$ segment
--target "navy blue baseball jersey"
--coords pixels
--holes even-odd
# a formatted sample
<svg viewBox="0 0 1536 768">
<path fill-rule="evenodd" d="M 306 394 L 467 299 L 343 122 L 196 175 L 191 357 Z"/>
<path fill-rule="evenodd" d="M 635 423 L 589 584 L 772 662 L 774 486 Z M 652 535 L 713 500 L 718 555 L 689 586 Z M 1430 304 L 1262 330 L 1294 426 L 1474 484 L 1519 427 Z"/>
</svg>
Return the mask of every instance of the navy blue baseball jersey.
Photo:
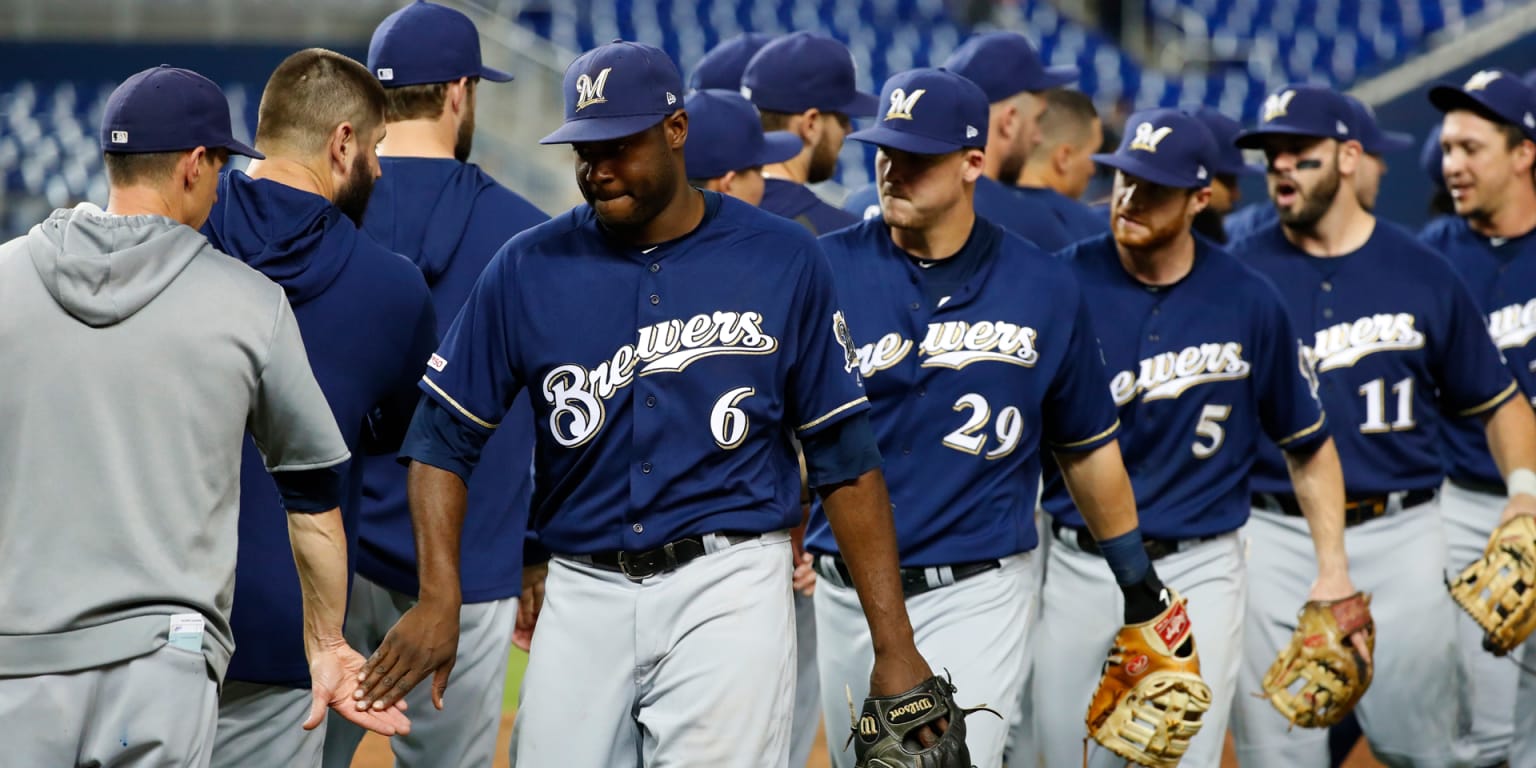
<svg viewBox="0 0 1536 768">
<path fill-rule="evenodd" d="M 1358 495 L 1435 488 L 1444 478 L 1438 438 L 1444 414 L 1470 416 L 1485 413 L 1516 393 L 1517 386 L 1488 336 L 1482 317 L 1466 286 L 1445 261 L 1400 228 L 1379 220 L 1363 247 L 1342 257 L 1312 257 L 1286 240 L 1278 224 L 1263 228 L 1231 249 L 1246 264 L 1269 278 L 1279 290 L 1304 345 L 1303 352 L 1317 377 L 1320 395 L 1339 452 L 1348 494 Z M 1290 492 L 1290 484 L 1279 452 L 1262 447 L 1251 481 L 1255 492 Z"/>
<path fill-rule="evenodd" d="M 1029 205 L 1045 208 L 1060 222 L 1070 242 L 1074 243 L 1110 232 L 1109 218 L 1080 201 L 1070 198 L 1051 188 L 1020 187 L 1017 192 Z"/>
<path fill-rule="evenodd" d="M 418 399 L 416 384 L 421 363 L 436 345 L 435 316 L 423 276 L 409 261 L 374 243 L 324 197 L 233 171 L 221 178 L 218 199 L 203 230 L 213 245 L 252 266 L 283 287 L 297 319 L 309 361 L 354 460 L 345 465 L 341 507 L 348 544 L 348 563 L 355 563 L 363 487 L 362 456 L 367 453 L 394 456 Z M 232 624 L 236 646 L 227 679 L 308 688 L 309 670 L 303 642 L 303 605 L 281 496 L 249 436 L 242 457 L 238 552 Z"/>
<path fill-rule="evenodd" d="M 1536 308 L 1536 232 L 1511 239 L 1492 240 L 1473 231 L 1460 217 L 1443 217 L 1432 222 L 1419 237 L 1433 251 L 1447 258 L 1456 272 L 1465 280 L 1485 318 L 1492 340 L 1505 357 L 1506 362 L 1527 396 L 1536 394 Z M 1486 484 L 1502 484 L 1503 480 L 1491 455 L 1481 418 L 1451 418 L 1445 428 L 1445 455 L 1448 475 L 1454 479 Z"/>
<path fill-rule="evenodd" d="M 1038 543 L 1033 517 L 1042 450 L 1087 452 L 1115 438 L 1116 417 L 1101 356 L 1087 317 L 1088 307 L 1068 266 L 979 216 L 967 243 L 954 257 L 936 262 L 917 261 L 895 244 L 882 220 L 874 219 L 822 239 L 857 346 L 857 361 L 871 399 L 871 418 L 885 464 L 903 566 L 931 566 L 1006 556 L 1033 548 Z M 838 550 L 819 502 L 812 510 L 806 548 L 826 554 Z M 930 282 L 943 288 L 929 292 Z"/>
<path fill-rule="evenodd" d="M 1062 253 L 1077 274 L 1111 375 L 1110 390 L 1119 410 L 1121 451 L 1135 492 L 1142 533 L 1155 538 L 1185 539 L 1232 531 L 1245 524 L 1250 510 L 1248 478 L 1258 442 L 1270 442 L 1288 450 L 1310 450 L 1328 437 L 1321 406 L 1312 390 L 1310 372 L 1302 367 L 1297 336 L 1273 285 L 1217 246 L 1197 237 L 1192 272 L 1173 286 L 1148 287 L 1123 269 L 1113 237 L 1105 235 L 1082 242 Z M 1074 527 L 1085 526 L 1054 464 L 1047 465 L 1043 505 L 1057 520 Z"/>
<path fill-rule="evenodd" d="M 1045 208 L 1037 201 L 1027 200 L 1021 190 L 1006 186 L 983 175 L 975 184 L 973 203 L 976 214 L 1033 243 L 1047 252 L 1054 252 L 1066 247 L 1077 240 L 1060 217 L 1052 210 Z M 873 184 L 853 192 L 844 202 L 843 209 L 863 218 L 879 215 L 878 189 Z M 1108 220 L 1106 215 L 1100 232 L 1108 231 Z"/>
<path fill-rule="evenodd" d="M 812 191 L 803 185 L 782 179 L 765 178 L 764 195 L 759 207 L 764 210 L 799 223 L 816 235 L 825 234 L 851 225 L 859 221 L 858 217 L 823 201 Z"/>
<path fill-rule="evenodd" d="M 516 233 L 548 220 L 548 216 L 475 166 L 445 158 L 384 158 L 379 158 L 383 173 L 371 195 L 363 230 L 384 246 L 411 259 L 426 277 L 437 316 L 437 338 L 445 334 L 491 257 Z M 462 596 L 467 603 L 514 597 L 521 593 L 522 541 L 530 496 L 533 435 L 532 412 L 525 395 L 519 397 L 481 453 L 481 468 L 469 477 L 460 566 Z M 357 572 L 370 580 L 399 593 L 415 595 L 418 589 L 414 539 L 406 495 L 406 470 L 391 455 L 364 458 L 364 501 L 361 513 Z"/>
<path fill-rule="evenodd" d="M 432 399 L 483 433 L 494 429 L 520 389 L 529 389 L 535 416 L 535 473 L 531 527 L 551 553 L 573 554 L 653 548 L 682 537 L 716 531 L 763 532 L 792 527 L 801 519 L 798 463 L 790 433 L 806 438 L 868 409 L 825 258 L 813 237 L 800 225 L 708 191 L 704 221 L 688 236 L 643 249 L 617 243 L 607 237 L 585 204 L 515 237 L 495 256 L 430 362 L 421 386 Z"/>
<path fill-rule="evenodd" d="M 1223 217 L 1223 225 L 1229 243 L 1234 243 L 1243 239 L 1266 227 L 1274 225 L 1279 221 L 1278 213 L 1270 200 L 1266 199 L 1245 206 Z"/>
</svg>

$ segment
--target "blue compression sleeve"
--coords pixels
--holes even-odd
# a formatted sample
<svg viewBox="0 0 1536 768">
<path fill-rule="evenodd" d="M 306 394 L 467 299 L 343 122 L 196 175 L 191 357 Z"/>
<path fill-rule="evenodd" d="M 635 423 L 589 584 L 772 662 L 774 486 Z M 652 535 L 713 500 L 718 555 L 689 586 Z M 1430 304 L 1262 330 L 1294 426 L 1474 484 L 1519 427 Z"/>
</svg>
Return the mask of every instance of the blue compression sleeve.
<svg viewBox="0 0 1536 768">
<path fill-rule="evenodd" d="M 1134 528 L 1130 531 L 1097 544 L 1114 575 L 1118 585 L 1124 586 L 1138 584 L 1145 580 L 1151 564 L 1144 547 L 1139 528 Z"/>
<path fill-rule="evenodd" d="M 293 513 L 320 513 L 339 507 L 342 481 L 342 467 L 346 466 L 345 462 L 328 468 L 275 472 L 272 477 L 277 486 L 285 508 Z"/>
<path fill-rule="evenodd" d="M 882 462 L 874 433 L 866 412 L 860 412 L 826 428 L 812 436 L 802 439 L 802 447 L 806 460 L 809 485 L 813 488 L 828 487 L 853 480 L 873 469 L 879 468 Z"/>
</svg>

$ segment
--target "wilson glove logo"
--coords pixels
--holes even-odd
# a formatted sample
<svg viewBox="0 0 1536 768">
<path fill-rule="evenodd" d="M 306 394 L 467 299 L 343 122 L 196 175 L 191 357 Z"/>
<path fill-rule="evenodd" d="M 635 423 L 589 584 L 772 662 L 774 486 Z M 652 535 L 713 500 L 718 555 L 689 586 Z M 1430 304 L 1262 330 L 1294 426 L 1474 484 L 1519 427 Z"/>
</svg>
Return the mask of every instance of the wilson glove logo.
<svg viewBox="0 0 1536 768">
<path fill-rule="evenodd" d="M 578 364 L 557 365 L 544 377 L 541 389 L 543 397 L 552 406 L 548 426 L 551 434 L 562 447 L 573 448 L 586 443 L 600 431 L 605 421 L 605 402 L 639 376 L 681 372 L 697 360 L 720 355 L 766 355 L 778 350 L 777 340 L 763 330 L 763 318 L 758 312 L 716 312 L 696 315 L 686 320 L 674 319 L 639 329 L 637 343 L 620 346 L 610 358 L 591 369 Z"/>
<path fill-rule="evenodd" d="M 1161 142 L 1171 135 L 1174 129 L 1169 126 L 1155 128 L 1151 122 L 1142 122 L 1137 127 L 1132 141 L 1129 148 L 1155 154 Z"/>
<path fill-rule="evenodd" d="M 900 725 L 920 719 L 936 707 L 936 703 L 932 696 L 925 694 L 900 704 L 887 711 L 887 721 L 892 725 Z"/>
<path fill-rule="evenodd" d="M 607 101 L 604 94 L 607 79 L 613 67 L 604 68 L 594 79 L 585 73 L 579 76 L 575 84 L 578 98 L 576 108 L 578 112 L 587 107 Z"/>
</svg>

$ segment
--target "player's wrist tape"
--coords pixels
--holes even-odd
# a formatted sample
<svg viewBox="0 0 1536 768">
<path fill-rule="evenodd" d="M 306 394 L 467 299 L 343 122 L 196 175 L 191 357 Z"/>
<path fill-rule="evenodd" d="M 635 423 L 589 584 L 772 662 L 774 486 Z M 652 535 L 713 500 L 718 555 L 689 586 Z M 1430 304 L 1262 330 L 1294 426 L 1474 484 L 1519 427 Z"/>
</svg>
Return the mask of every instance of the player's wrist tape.
<svg viewBox="0 0 1536 768">
<path fill-rule="evenodd" d="M 1512 470 L 1507 477 L 1505 482 L 1508 496 L 1512 497 L 1518 494 L 1525 494 L 1536 497 L 1536 472 L 1522 467 Z"/>
<path fill-rule="evenodd" d="M 1152 566 L 1144 546 L 1141 534 L 1138 527 L 1120 535 L 1097 543 L 1099 550 L 1114 574 L 1117 584 L 1124 586 L 1142 582 Z"/>
</svg>

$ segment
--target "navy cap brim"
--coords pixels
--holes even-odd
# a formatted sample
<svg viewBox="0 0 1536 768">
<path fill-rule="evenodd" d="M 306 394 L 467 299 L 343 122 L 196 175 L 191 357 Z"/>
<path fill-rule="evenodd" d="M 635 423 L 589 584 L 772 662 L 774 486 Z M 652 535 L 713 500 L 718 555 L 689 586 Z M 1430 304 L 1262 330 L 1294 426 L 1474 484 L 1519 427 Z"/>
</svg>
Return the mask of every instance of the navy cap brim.
<svg viewBox="0 0 1536 768">
<path fill-rule="evenodd" d="M 482 65 L 481 64 L 479 77 L 483 80 L 495 82 L 508 82 L 514 79 L 513 75 L 504 71 Z"/>
<path fill-rule="evenodd" d="M 1212 166 L 1211 170 L 1212 176 L 1241 176 L 1263 174 L 1265 169 L 1261 166 L 1243 163 L 1235 165 L 1218 165 Z"/>
<path fill-rule="evenodd" d="M 1406 150 L 1415 146 L 1416 142 L 1413 136 L 1404 132 L 1388 131 L 1383 131 L 1378 141 L 1366 150 L 1372 154 L 1384 154 Z"/>
<path fill-rule="evenodd" d="M 1339 139 L 1336 135 L 1322 131 L 1301 129 L 1293 126 L 1282 125 L 1274 128 L 1263 127 L 1245 130 L 1238 134 L 1232 143 L 1240 149 L 1261 149 L 1264 139 L 1276 136 L 1300 136 L 1324 139 L 1330 138 Z"/>
<path fill-rule="evenodd" d="M 222 147 L 232 153 L 258 160 L 265 160 L 266 156 L 252 147 L 241 142 L 232 139 L 224 143 Z"/>
<path fill-rule="evenodd" d="M 941 155 L 957 151 L 966 147 L 959 144 L 905 132 L 893 130 L 882 125 L 872 127 L 848 134 L 848 139 L 880 147 L 887 147 L 906 152 L 923 155 Z"/>
<path fill-rule="evenodd" d="M 865 118 L 874 117 L 878 111 L 879 97 L 873 94 L 860 91 L 856 91 L 852 101 L 840 108 L 829 111 L 841 113 L 853 118 Z"/>
<path fill-rule="evenodd" d="M 662 114 L 639 115 L 586 118 L 567 122 L 550 134 L 540 140 L 540 144 L 552 144 L 607 141 L 627 137 L 644 131 L 662 122 L 668 115 Z"/>
<path fill-rule="evenodd" d="M 1065 86 L 1076 82 L 1080 79 L 1081 73 L 1077 67 L 1067 66 L 1051 67 L 1045 69 L 1039 82 L 1039 87 L 1028 89 L 1035 91 L 1048 90 Z"/>
<path fill-rule="evenodd" d="M 1091 157 L 1097 163 L 1164 186 L 1187 189 L 1198 189 L 1209 185 L 1209 179 L 1192 185 L 1188 178 L 1179 177 L 1144 163 L 1138 159 L 1117 154 L 1096 154 Z"/>
<path fill-rule="evenodd" d="M 764 134 L 764 145 L 757 160 L 757 164 L 764 165 L 783 162 L 800 154 L 804 147 L 804 143 L 799 135 L 788 131 L 772 131 Z"/>
</svg>

